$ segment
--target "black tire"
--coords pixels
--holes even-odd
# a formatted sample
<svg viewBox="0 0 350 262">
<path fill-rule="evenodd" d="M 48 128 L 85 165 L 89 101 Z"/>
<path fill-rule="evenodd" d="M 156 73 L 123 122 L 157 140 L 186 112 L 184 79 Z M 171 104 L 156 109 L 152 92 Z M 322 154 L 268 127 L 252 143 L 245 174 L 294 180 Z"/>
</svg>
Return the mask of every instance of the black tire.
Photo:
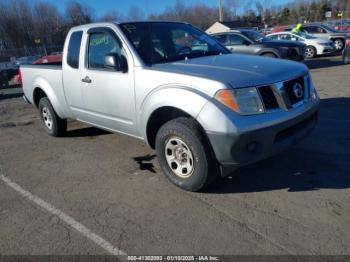
<svg viewBox="0 0 350 262">
<path fill-rule="evenodd" d="M 338 51 L 338 52 L 343 50 L 345 46 L 345 41 L 342 39 L 337 38 L 339 39 L 334 39 L 333 41 L 336 51 Z"/>
<path fill-rule="evenodd" d="M 219 167 L 210 144 L 198 123 L 193 119 L 184 117 L 180 117 L 172 120 L 164 124 L 157 133 L 156 140 L 156 150 L 159 162 L 163 172 L 172 183 L 181 188 L 188 191 L 199 191 L 205 188 L 217 178 L 219 173 Z M 189 149 L 193 157 L 193 163 L 192 161 L 193 168 L 189 177 L 185 178 L 177 175 L 168 162 L 166 156 L 166 147 L 171 139 L 175 139 L 176 138 L 181 139 Z"/>
<path fill-rule="evenodd" d="M 306 46 L 305 49 L 305 58 L 314 58 L 317 54 L 316 48 L 312 46 Z"/>
<path fill-rule="evenodd" d="M 273 53 L 269 52 L 261 54 L 261 56 L 265 57 L 276 58 L 278 57 Z"/>
<path fill-rule="evenodd" d="M 62 136 L 66 133 L 67 127 L 67 121 L 66 119 L 62 119 L 57 115 L 52 106 L 48 98 L 44 97 L 40 99 L 39 104 L 38 106 L 42 123 L 44 127 L 48 134 L 54 137 L 58 137 Z M 46 116 L 49 114 L 51 122 L 50 126 L 47 121 L 48 117 Z"/>
</svg>

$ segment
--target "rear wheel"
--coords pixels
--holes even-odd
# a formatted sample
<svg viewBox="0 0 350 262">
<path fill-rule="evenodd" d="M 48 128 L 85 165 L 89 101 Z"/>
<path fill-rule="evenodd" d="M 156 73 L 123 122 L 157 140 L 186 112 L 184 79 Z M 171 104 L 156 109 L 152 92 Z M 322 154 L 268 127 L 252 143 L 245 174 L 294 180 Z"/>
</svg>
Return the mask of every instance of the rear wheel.
<svg viewBox="0 0 350 262">
<path fill-rule="evenodd" d="M 43 123 L 45 129 L 49 135 L 56 137 L 62 136 L 65 134 L 67 127 L 67 121 L 66 119 L 62 119 L 57 115 L 52 106 L 48 98 L 44 97 L 40 99 L 38 108 L 40 113 L 42 123 Z"/>
<path fill-rule="evenodd" d="M 314 58 L 316 56 L 317 52 L 315 47 L 311 46 L 307 46 L 305 49 L 305 57 L 308 58 Z"/>
<path fill-rule="evenodd" d="M 180 117 L 165 123 L 158 132 L 156 138 L 156 149 L 160 165 L 163 172 L 170 181 L 182 189 L 190 191 L 199 191 L 203 189 L 216 179 L 219 173 L 218 165 L 208 140 L 202 131 L 198 123 L 193 119 L 184 117 Z"/>
</svg>

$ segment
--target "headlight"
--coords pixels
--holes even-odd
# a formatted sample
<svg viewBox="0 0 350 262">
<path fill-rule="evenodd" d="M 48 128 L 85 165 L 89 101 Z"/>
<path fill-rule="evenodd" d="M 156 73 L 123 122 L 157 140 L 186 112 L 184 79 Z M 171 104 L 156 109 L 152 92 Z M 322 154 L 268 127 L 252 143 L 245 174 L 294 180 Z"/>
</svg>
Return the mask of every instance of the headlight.
<svg viewBox="0 0 350 262">
<path fill-rule="evenodd" d="M 250 88 L 243 88 L 230 90 L 224 89 L 226 90 L 220 90 L 215 94 L 215 98 L 220 102 L 229 108 L 238 113 L 242 115 L 246 115 L 259 114 L 265 112 L 259 95 L 255 86 Z"/>
</svg>

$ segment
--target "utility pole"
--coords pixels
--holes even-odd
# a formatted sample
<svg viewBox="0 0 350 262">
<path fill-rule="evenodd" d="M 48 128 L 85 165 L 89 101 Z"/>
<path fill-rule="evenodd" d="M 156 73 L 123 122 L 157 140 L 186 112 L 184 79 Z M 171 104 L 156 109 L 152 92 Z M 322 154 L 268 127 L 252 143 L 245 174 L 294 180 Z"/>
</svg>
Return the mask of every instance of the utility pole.
<svg viewBox="0 0 350 262">
<path fill-rule="evenodd" d="M 222 1 L 220 0 L 218 0 L 219 15 L 219 21 L 221 22 L 223 20 L 222 7 Z"/>
</svg>

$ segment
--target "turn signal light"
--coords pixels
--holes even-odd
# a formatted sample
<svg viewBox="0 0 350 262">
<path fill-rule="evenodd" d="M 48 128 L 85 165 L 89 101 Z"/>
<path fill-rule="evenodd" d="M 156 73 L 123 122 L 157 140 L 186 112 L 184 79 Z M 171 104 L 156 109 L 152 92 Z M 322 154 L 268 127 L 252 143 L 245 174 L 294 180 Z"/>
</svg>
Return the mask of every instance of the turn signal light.
<svg viewBox="0 0 350 262">
<path fill-rule="evenodd" d="M 229 108 L 236 112 L 239 112 L 239 107 L 235 100 L 235 99 L 233 95 L 232 90 L 220 90 L 215 94 L 215 98 L 223 104 Z"/>
</svg>

